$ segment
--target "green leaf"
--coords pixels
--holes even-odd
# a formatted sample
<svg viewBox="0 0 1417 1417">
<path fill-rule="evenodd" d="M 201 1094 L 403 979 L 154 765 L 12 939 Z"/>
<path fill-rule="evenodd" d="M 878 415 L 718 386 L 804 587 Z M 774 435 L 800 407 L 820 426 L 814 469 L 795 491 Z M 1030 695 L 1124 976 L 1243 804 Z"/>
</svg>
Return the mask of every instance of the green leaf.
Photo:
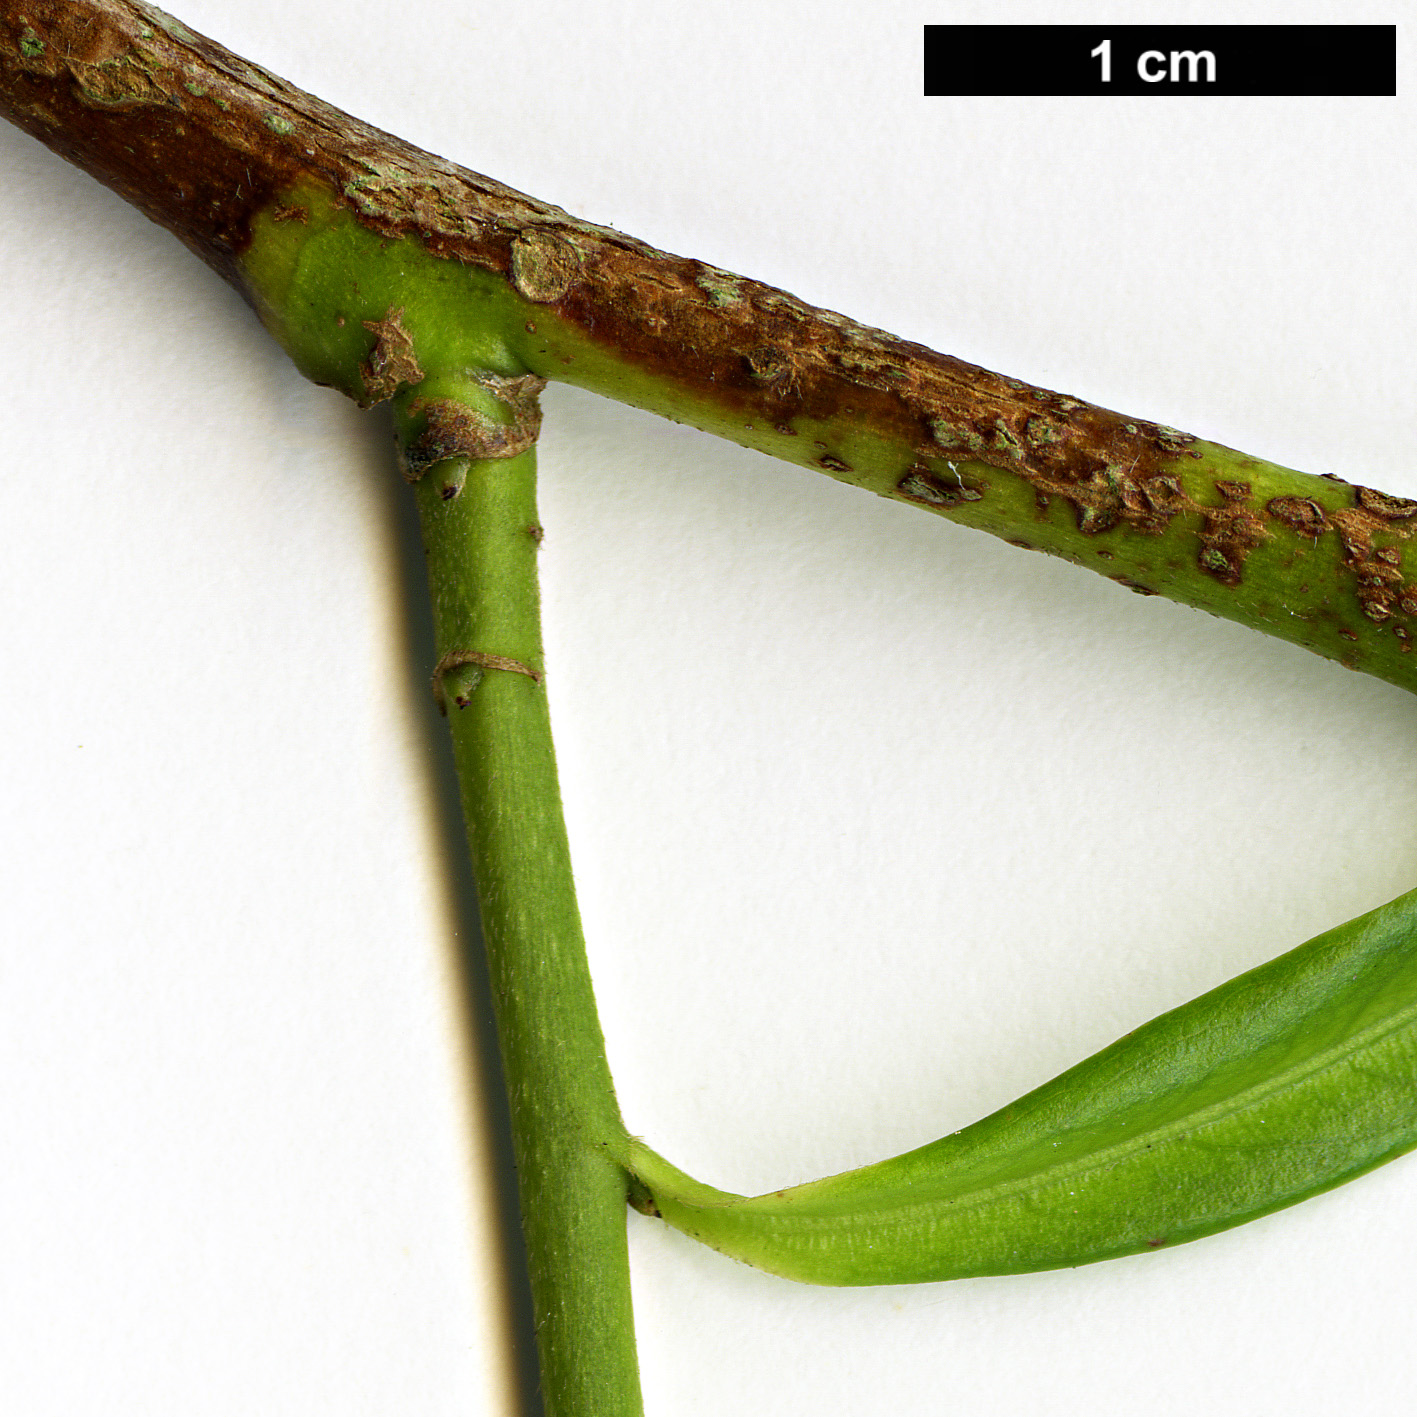
<svg viewBox="0 0 1417 1417">
<path fill-rule="evenodd" d="M 1352 1178 L 1417 1146 L 1417 892 L 1412 892 L 1154 1020 L 1009 1106 L 962 1131 L 887 1161 L 752 1200 L 703 1187 L 636 1142 L 625 1160 L 646 1191 L 640 1206 L 718 1250 L 771 1272 L 810 1283 L 850 1285 L 916 1282 L 1073 1266 L 1195 1239 L 1287 1206 Z"/>
</svg>

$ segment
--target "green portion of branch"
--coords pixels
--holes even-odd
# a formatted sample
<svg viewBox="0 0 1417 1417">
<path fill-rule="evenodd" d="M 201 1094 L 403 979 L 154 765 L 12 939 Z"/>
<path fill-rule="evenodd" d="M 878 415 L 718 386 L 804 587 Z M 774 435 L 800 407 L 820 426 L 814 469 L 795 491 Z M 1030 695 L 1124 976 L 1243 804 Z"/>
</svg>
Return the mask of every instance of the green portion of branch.
<svg viewBox="0 0 1417 1417">
<path fill-rule="evenodd" d="M 313 187 L 288 194 L 302 220 L 258 219 L 243 270 L 269 325 L 305 374 L 367 403 L 383 395 L 373 365 L 389 365 L 389 320 L 420 363 L 406 372 L 411 381 L 426 367 L 528 368 L 543 377 L 577 384 L 1031 548 L 1065 557 L 1139 592 L 1161 594 L 1285 639 L 1409 689 L 1417 686 L 1411 626 L 1417 626 L 1417 591 L 1400 569 L 1406 542 L 1417 528 L 1417 504 L 1326 478 L 1307 475 L 1153 425 L 1121 423 L 1121 450 L 1100 436 L 1087 455 L 1097 464 L 1086 476 L 1064 477 L 1027 439 L 1046 447 L 1056 420 L 1087 406 L 1023 386 L 987 425 L 939 402 L 927 436 L 845 405 L 823 413 L 787 398 L 775 421 L 734 413 L 718 391 L 607 344 L 555 307 L 530 301 L 504 275 L 431 255 L 414 236 L 388 241 Z M 1128 439 L 1151 445 L 1149 475 L 1141 478 Z M 944 446 L 952 440 L 968 446 L 956 455 Z"/>
<path fill-rule="evenodd" d="M 615 1157 L 625 1144 L 597 1017 L 574 892 L 549 725 L 538 609 L 535 453 L 530 449 L 510 458 L 453 457 L 428 467 L 414 484 L 426 546 L 439 658 L 436 689 L 447 706 L 487 950 L 508 1093 L 548 1417 L 640 1417 L 640 1404 L 625 1234 L 627 1177 Z M 438 396 L 467 410 L 474 428 L 508 424 L 510 405 L 481 379 L 441 379 Z M 395 408 L 401 448 L 413 460 L 428 431 L 428 413 L 403 397 Z"/>
<path fill-rule="evenodd" d="M 1191 1241 L 1325 1191 L 1417 1146 L 1417 891 L 1323 935 L 1150 1023 L 1042 1087 L 972 1126 L 901 1157 L 751 1200 L 703 1187 L 635 1141 L 623 1157 L 640 1183 L 634 1203 L 713 1247 L 776 1274 L 818 1284 L 861 1285 L 929 1281 L 1072 1266 Z"/>
<path fill-rule="evenodd" d="M 1417 503 L 1290 471 L 1165 427 L 1006 378 L 809 305 L 783 292 L 593 224 L 404 143 L 265 73 L 136 0 L 0 0 L 0 112 L 105 181 L 173 231 L 251 297 L 302 370 L 368 404 L 386 398 L 430 368 L 530 369 L 692 424 L 770 454 L 1087 566 L 1137 591 L 1163 594 L 1291 641 L 1407 688 L 1416 685 L 1417 584 L 1402 569 L 1405 544 L 1417 526 Z"/>
</svg>

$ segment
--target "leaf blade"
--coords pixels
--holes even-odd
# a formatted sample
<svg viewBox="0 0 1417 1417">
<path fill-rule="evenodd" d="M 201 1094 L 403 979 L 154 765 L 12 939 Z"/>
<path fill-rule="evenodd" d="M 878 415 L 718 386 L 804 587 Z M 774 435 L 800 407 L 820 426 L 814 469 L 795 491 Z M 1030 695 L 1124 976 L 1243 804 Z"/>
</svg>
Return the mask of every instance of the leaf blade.
<svg viewBox="0 0 1417 1417">
<path fill-rule="evenodd" d="M 1200 1238 L 1327 1190 L 1417 1146 L 1417 891 L 1328 932 L 1154 1020 L 974 1126 L 887 1161 L 750 1200 L 701 1187 L 638 1145 L 626 1161 L 668 1223 L 739 1259 L 804 1282 L 841 1285 L 919 1282 L 1077 1265 Z"/>
</svg>

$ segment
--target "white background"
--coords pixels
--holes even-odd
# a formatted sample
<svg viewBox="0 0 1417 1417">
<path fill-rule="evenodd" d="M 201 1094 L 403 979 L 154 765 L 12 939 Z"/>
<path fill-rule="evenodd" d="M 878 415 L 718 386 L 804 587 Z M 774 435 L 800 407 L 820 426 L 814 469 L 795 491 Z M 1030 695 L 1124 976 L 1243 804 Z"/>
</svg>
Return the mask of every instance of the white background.
<svg viewBox="0 0 1417 1417">
<path fill-rule="evenodd" d="M 487 1080 L 485 998 L 458 983 L 468 924 L 411 522 L 381 420 L 301 381 L 237 297 L 169 237 L 18 131 L 0 130 L 3 461 L 0 495 L 0 1392 L 15 1417 L 364 1417 L 519 1413 L 511 1336 L 523 1321 L 497 1185 L 506 1157 Z M 1417 883 L 1417 708 L 1409 696 L 1287 646 L 570 389 L 546 394 L 542 506 L 551 695 L 594 974 L 628 1125 L 696 1175 L 738 1191 L 770 1189 L 914 1147 L 987 1113 L 1149 1017 Z M 571 210 L 995 369 L 1302 467 L 1417 496 L 1414 78 L 1402 41 L 1398 99 L 923 99 L 919 87 L 923 22 L 1212 21 L 1214 6 L 747 2 L 183 0 L 189 24 L 381 126 Z M 1416 1371 L 1417 1166 L 1405 1160 L 1326 1197 L 1200 1244 L 1076 1271 L 894 1290 L 814 1291 L 754 1273 L 635 1215 L 629 1219 L 649 1417 L 1247 1413 L 1407 1412 Z M 1402 5 L 1229 4 L 1229 21 L 1400 21 Z"/>
</svg>

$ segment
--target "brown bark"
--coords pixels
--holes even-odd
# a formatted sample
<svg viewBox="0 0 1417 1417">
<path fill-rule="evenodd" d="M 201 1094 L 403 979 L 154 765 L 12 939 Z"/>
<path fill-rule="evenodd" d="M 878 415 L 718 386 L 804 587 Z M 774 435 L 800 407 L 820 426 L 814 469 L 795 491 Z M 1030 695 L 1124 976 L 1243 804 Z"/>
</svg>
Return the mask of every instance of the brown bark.
<svg viewBox="0 0 1417 1417">
<path fill-rule="evenodd" d="M 777 289 L 660 251 L 613 230 L 587 223 L 353 119 L 134 0 L 0 0 L 0 111 L 164 225 L 239 288 L 239 265 L 257 212 L 275 208 L 296 181 L 313 182 L 383 237 L 416 236 L 435 254 L 500 273 L 533 305 L 547 307 L 634 366 L 718 407 L 725 416 L 793 435 L 792 420 L 845 420 L 928 457 L 993 464 L 1030 480 L 1041 495 L 1071 500 L 1084 533 L 1124 524 L 1155 531 L 1182 502 L 1173 474 L 1193 439 L 1177 432 L 1008 379 L 808 305 Z M 904 472 L 899 495 L 941 508 L 969 495 L 922 466 Z M 851 473 L 835 450 L 795 459 L 837 474 Z"/>
</svg>

